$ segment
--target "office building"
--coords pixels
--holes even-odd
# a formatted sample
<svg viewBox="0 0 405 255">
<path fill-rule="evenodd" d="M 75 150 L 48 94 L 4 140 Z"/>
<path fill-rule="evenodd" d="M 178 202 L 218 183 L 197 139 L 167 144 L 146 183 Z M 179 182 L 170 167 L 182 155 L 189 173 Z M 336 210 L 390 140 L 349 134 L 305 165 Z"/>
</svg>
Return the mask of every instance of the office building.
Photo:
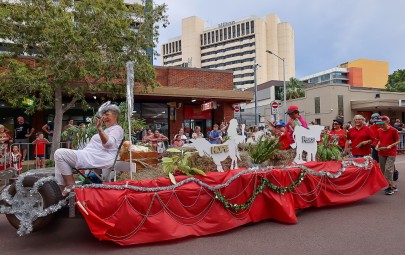
<svg viewBox="0 0 405 255">
<path fill-rule="evenodd" d="M 388 79 L 389 67 L 388 62 L 382 61 L 373 60 L 365 59 L 360 59 L 348 62 L 342 64 L 337 67 L 333 68 L 320 72 L 300 78 L 300 80 L 311 85 L 334 84 L 348 84 L 352 86 L 358 87 L 379 88 L 384 88 L 387 83 Z"/>
<path fill-rule="evenodd" d="M 267 53 L 266 50 L 270 50 L 285 60 L 286 80 L 295 76 L 294 32 L 290 24 L 286 22 L 281 22 L 279 18 L 276 14 L 270 14 L 262 18 L 252 17 L 221 23 L 213 27 L 207 27 L 201 18 L 194 16 L 186 18 L 182 20 L 182 34 L 176 38 L 174 38 L 161 46 L 161 62 L 163 66 L 186 66 L 190 67 L 203 68 L 227 70 L 233 71 L 233 83 L 236 89 L 246 89 L 254 86 L 254 64 L 257 63 L 256 80 L 256 84 L 260 84 L 270 80 L 283 80 L 283 62 L 275 56 Z M 272 94 L 274 98 L 274 90 Z"/>
</svg>

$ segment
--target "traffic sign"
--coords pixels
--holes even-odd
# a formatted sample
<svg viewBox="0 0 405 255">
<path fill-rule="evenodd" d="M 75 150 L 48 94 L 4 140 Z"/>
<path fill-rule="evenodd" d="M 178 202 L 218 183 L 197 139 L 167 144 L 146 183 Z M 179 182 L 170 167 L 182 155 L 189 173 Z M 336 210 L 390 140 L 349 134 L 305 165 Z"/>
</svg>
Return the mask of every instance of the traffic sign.
<svg viewBox="0 0 405 255">
<path fill-rule="evenodd" d="M 234 105 L 234 110 L 236 113 L 240 111 L 239 107 L 237 104 L 235 107 Z"/>
<path fill-rule="evenodd" d="M 274 101 L 271 103 L 272 110 L 273 109 L 277 109 L 279 106 L 278 102 Z"/>
<path fill-rule="evenodd" d="M 271 108 L 272 115 L 277 115 L 279 111 L 278 110 L 280 109 L 276 108 Z"/>
</svg>

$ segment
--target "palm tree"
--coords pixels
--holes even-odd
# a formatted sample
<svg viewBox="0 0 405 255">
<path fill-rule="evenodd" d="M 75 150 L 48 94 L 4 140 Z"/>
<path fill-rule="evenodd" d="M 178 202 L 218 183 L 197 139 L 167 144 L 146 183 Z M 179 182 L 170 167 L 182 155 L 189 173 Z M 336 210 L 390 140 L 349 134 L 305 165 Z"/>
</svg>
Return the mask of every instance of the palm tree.
<svg viewBox="0 0 405 255">
<path fill-rule="evenodd" d="M 289 81 L 287 81 L 286 86 L 286 98 L 287 100 L 299 98 L 305 96 L 304 86 L 302 82 L 295 78 L 291 77 Z M 281 89 L 279 93 L 280 98 L 283 98 L 284 96 L 283 92 Z"/>
</svg>

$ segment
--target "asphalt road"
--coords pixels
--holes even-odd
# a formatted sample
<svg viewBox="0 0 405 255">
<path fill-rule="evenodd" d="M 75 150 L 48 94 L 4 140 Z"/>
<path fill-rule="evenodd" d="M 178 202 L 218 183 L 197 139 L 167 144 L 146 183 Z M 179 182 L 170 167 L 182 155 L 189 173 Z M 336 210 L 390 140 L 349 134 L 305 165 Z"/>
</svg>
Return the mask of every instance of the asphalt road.
<svg viewBox="0 0 405 255">
<path fill-rule="evenodd" d="M 93 237 L 82 217 L 70 218 L 62 212 L 53 225 L 24 237 L 18 237 L 15 230 L 7 221 L 4 215 L 0 215 L 0 255 L 15 254 L 133 254 L 139 255 L 146 254 L 223 254 L 281 254 L 285 255 L 294 254 L 373 254 L 394 255 L 405 254 L 405 183 L 405 156 L 401 155 L 397 159 L 397 168 L 400 172 L 398 185 L 399 191 L 391 196 L 387 196 L 381 191 L 369 198 L 346 205 L 323 208 L 316 208 L 306 209 L 298 213 L 298 223 L 290 225 L 272 221 L 265 221 L 244 226 L 218 234 L 202 237 L 190 237 L 177 240 L 150 244 L 122 247 L 111 242 L 99 241 Z"/>
</svg>

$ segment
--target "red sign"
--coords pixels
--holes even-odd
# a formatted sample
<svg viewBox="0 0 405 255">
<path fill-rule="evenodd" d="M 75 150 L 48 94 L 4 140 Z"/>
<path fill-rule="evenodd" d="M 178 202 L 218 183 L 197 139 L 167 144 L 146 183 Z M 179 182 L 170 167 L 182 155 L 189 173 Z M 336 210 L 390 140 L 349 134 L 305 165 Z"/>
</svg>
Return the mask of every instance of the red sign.
<svg viewBox="0 0 405 255">
<path fill-rule="evenodd" d="M 273 102 L 272 101 L 271 106 L 273 109 L 277 109 L 279 107 L 278 102 Z"/>
<path fill-rule="evenodd" d="M 235 112 L 239 112 L 240 108 L 239 110 L 239 106 L 235 105 L 237 106 L 234 106 L 234 110 Z"/>
<path fill-rule="evenodd" d="M 212 101 L 205 103 L 201 105 L 201 111 L 211 110 L 212 109 L 216 109 L 217 107 L 217 103 L 215 101 Z"/>
</svg>

